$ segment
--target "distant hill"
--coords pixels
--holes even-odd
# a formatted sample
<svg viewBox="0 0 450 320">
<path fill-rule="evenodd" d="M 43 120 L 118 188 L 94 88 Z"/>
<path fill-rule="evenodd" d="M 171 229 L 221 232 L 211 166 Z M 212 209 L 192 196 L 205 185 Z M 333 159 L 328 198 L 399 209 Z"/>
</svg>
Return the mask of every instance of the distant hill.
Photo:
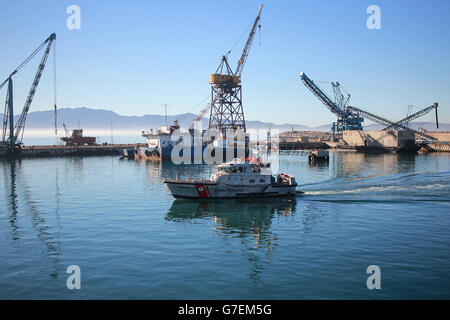
<svg viewBox="0 0 450 320">
<path fill-rule="evenodd" d="M 450 124 L 444 123 L 439 123 L 439 129 L 436 129 L 436 125 L 435 122 L 412 122 L 410 126 L 413 129 L 417 130 L 421 128 L 423 128 L 428 131 L 450 131 Z M 379 124 L 375 124 L 371 124 L 363 125 L 364 130 L 381 130 L 385 128 L 385 126 Z M 317 131 L 323 131 L 327 132 L 331 130 L 332 124 L 328 124 L 324 125 L 310 128 L 310 130 Z M 302 129 L 298 131 L 302 131 L 305 129 Z"/>
<path fill-rule="evenodd" d="M 58 110 L 58 128 L 62 130 L 62 123 L 66 124 L 68 129 L 80 127 L 85 129 L 110 130 L 112 124 L 115 130 L 135 130 L 139 132 L 143 130 L 147 130 L 165 125 L 165 115 L 159 115 L 127 116 L 117 114 L 112 111 L 100 109 L 83 108 L 62 108 Z M 265 129 L 270 127 L 281 131 L 281 132 L 293 129 L 297 131 L 330 131 L 331 124 L 327 124 L 315 127 L 311 127 L 300 124 L 293 124 L 289 123 L 281 124 L 275 124 L 258 121 L 246 120 L 247 129 Z M 54 113 L 51 109 L 47 111 L 40 111 L 30 112 L 27 117 L 26 128 L 34 130 L 41 129 L 50 129 L 54 127 Z M 197 115 L 190 113 L 175 115 L 168 115 L 167 120 L 170 125 L 174 120 L 178 120 L 182 128 L 188 128 Z M 429 131 L 436 131 L 435 123 L 431 122 L 416 122 L 411 124 L 412 129 L 423 128 Z M 370 130 L 381 130 L 383 126 L 376 124 L 365 125 L 363 129 Z M 440 131 L 450 131 L 450 124 L 442 123 L 440 126 Z M 204 129 L 208 126 L 208 118 L 202 120 Z M 0 119 L 3 120 L 3 115 L 0 113 Z M 16 122 L 19 116 L 15 116 Z"/>
<path fill-rule="evenodd" d="M 100 109 L 92 109 L 84 107 L 80 108 L 62 108 L 58 110 L 58 128 L 61 129 L 64 122 L 68 129 L 80 127 L 86 129 L 110 130 L 112 124 L 115 130 L 136 130 L 140 131 L 152 128 L 158 128 L 165 125 L 165 115 L 158 115 L 128 116 L 120 115 L 112 111 Z M 50 129 L 54 127 L 54 110 L 40 111 L 30 112 L 27 117 L 26 124 L 26 128 L 34 130 L 43 129 Z M 285 124 L 279 125 L 257 121 L 246 120 L 246 124 L 248 129 L 264 129 L 269 127 L 283 131 L 291 130 L 292 126 L 297 130 L 311 130 L 308 126 L 297 124 Z M 186 128 L 190 126 L 196 115 L 192 113 L 185 113 L 187 114 L 168 115 L 167 118 L 168 125 L 172 124 L 174 120 L 178 120 L 181 127 Z M 209 119 L 205 118 L 203 121 L 203 127 L 207 128 Z M 3 119 L 3 114 L 0 114 L 0 119 Z M 17 121 L 19 116 L 15 116 L 15 121 Z"/>
</svg>

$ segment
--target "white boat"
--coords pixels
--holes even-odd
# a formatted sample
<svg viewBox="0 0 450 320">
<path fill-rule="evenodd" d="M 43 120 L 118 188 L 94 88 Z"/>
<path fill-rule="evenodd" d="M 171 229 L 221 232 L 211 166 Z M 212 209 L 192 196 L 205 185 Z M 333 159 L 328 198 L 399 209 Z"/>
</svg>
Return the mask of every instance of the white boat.
<svg viewBox="0 0 450 320">
<path fill-rule="evenodd" d="M 143 148 L 139 148 L 134 150 L 134 156 L 140 159 L 148 159 L 153 160 L 170 159 L 171 155 L 172 149 L 176 144 L 177 142 L 171 140 L 171 136 L 174 131 L 180 129 L 180 127 L 177 120 L 174 120 L 174 124 L 169 127 L 163 126 L 159 129 L 147 131 L 142 131 L 142 136 L 147 139 L 147 147 Z"/>
<path fill-rule="evenodd" d="M 175 198 L 188 198 L 192 199 L 211 198 L 234 198 L 257 197 L 284 196 L 292 196 L 296 194 L 296 188 L 297 184 L 294 176 L 281 173 L 277 175 L 273 175 L 267 172 L 268 167 L 257 163 L 240 162 L 242 161 L 236 160 L 219 165 L 217 171 L 212 174 L 209 180 L 194 180 L 164 179 L 164 181 Z"/>
</svg>

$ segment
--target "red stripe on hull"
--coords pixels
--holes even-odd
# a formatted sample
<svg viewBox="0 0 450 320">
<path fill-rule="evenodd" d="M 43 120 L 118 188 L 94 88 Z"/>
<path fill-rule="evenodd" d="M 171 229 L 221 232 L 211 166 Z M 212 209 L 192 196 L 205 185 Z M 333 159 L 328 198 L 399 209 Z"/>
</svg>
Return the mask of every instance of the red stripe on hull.
<svg viewBox="0 0 450 320">
<path fill-rule="evenodd" d="M 209 198 L 209 191 L 206 185 L 198 184 L 196 184 L 195 187 L 199 196 L 199 198 Z"/>
</svg>

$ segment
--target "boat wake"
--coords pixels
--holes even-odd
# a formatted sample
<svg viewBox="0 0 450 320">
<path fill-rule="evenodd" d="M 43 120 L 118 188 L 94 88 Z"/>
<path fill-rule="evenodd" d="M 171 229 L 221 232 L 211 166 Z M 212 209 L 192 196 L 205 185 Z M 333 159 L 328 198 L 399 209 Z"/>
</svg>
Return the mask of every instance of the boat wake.
<svg viewBox="0 0 450 320">
<path fill-rule="evenodd" d="M 326 201 L 362 201 L 365 199 L 372 201 L 439 201 L 450 202 L 450 171 L 446 172 L 431 172 L 403 175 L 399 174 L 373 177 L 358 177 L 351 179 L 347 179 L 337 178 L 318 183 L 301 185 L 297 188 L 304 192 L 300 195 L 313 201 L 317 201 L 321 200 Z"/>
</svg>

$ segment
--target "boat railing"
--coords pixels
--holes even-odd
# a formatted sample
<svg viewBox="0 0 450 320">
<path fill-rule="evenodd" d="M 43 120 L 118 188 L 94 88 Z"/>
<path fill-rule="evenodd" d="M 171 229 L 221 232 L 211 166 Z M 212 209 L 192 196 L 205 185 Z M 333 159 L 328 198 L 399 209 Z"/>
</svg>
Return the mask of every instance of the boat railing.
<svg viewBox="0 0 450 320">
<path fill-rule="evenodd" d="M 165 178 L 163 181 L 163 183 L 171 183 L 190 184 L 216 184 L 213 181 L 204 179 L 182 179 L 184 180 L 176 179 L 169 179 Z"/>
</svg>

